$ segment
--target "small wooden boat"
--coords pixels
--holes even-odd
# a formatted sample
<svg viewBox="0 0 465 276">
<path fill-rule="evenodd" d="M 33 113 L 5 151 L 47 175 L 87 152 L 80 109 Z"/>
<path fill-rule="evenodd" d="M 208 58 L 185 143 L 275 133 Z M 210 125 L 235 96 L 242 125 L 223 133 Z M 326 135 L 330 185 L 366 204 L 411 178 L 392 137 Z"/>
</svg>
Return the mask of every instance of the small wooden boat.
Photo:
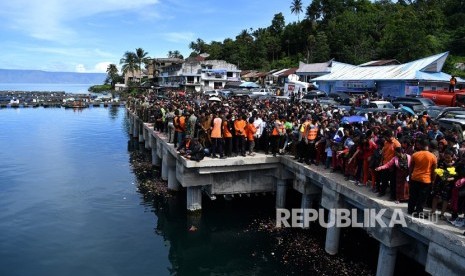
<svg viewBox="0 0 465 276">
<path fill-rule="evenodd" d="M 87 108 L 88 106 L 88 104 L 81 101 L 71 101 L 73 102 L 68 102 L 62 105 L 65 108 L 75 108 L 73 109 Z"/>
</svg>

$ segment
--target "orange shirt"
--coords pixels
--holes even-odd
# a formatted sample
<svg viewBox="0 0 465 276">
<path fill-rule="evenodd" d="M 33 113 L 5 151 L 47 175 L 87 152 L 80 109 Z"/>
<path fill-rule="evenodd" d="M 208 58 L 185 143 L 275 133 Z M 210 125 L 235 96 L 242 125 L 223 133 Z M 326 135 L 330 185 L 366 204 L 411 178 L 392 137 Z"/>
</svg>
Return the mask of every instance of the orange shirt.
<svg viewBox="0 0 465 276">
<path fill-rule="evenodd" d="M 234 123 L 234 128 L 236 132 L 236 135 L 243 136 L 245 137 L 246 135 L 245 131 L 246 121 L 241 119 L 236 119 Z"/>
<path fill-rule="evenodd" d="M 250 141 L 254 141 L 254 134 L 255 134 L 257 130 L 255 126 L 254 125 L 249 123 L 248 125 L 247 123 L 246 130 L 247 140 Z"/>
<path fill-rule="evenodd" d="M 224 138 L 232 138 L 232 134 L 229 130 L 228 126 L 228 122 L 226 121 L 224 121 L 223 124 L 223 134 Z"/>
<path fill-rule="evenodd" d="M 220 118 L 215 118 L 213 121 L 213 125 L 211 133 L 211 138 L 222 138 L 221 131 L 222 119 Z"/>
<path fill-rule="evenodd" d="M 391 141 L 385 141 L 383 149 L 383 160 L 382 165 L 384 165 L 390 161 L 394 156 L 395 158 L 395 148 L 400 147 L 401 147 L 401 145 L 397 139 L 393 138 L 392 139 Z"/>
<path fill-rule="evenodd" d="M 428 151 L 423 151 L 416 152 L 412 155 L 413 169 L 411 177 L 411 180 L 421 182 L 427 184 L 431 184 L 432 182 L 431 176 L 433 171 L 437 166 L 437 159 L 435 155 Z"/>
</svg>

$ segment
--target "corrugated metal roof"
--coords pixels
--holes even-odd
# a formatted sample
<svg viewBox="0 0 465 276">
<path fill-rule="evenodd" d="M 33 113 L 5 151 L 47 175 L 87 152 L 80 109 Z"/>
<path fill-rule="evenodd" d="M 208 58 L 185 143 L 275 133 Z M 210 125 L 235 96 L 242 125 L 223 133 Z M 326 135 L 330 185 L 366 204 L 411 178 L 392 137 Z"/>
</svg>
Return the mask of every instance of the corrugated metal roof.
<svg viewBox="0 0 465 276">
<path fill-rule="evenodd" d="M 286 69 L 282 69 L 278 71 L 272 73 L 273 76 L 278 77 L 279 77 L 279 75 L 287 70 L 289 70 L 287 67 Z"/>
<path fill-rule="evenodd" d="M 299 67 L 296 71 L 296 73 L 316 73 L 327 72 L 331 72 L 331 68 L 330 67 L 333 60 L 330 60 L 330 61 L 322 63 L 315 63 L 309 64 L 301 63 L 300 62 Z"/>
<path fill-rule="evenodd" d="M 325 81 L 348 80 L 407 80 L 424 79 L 442 81 L 450 79 L 450 75 L 441 72 L 443 66 L 449 52 L 439 54 L 407 63 L 398 65 L 361 67 L 337 62 L 333 62 L 331 73 L 315 78 L 314 81 Z"/>
<path fill-rule="evenodd" d="M 298 68 L 292 68 L 288 69 L 280 73 L 279 72 L 279 77 L 286 77 L 290 75 L 290 74 L 294 74 Z"/>
<path fill-rule="evenodd" d="M 400 64 L 400 62 L 395 59 L 391 59 L 387 60 L 376 60 L 367 62 L 359 65 L 360 66 L 378 66 L 395 65 Z"/>
</svg>

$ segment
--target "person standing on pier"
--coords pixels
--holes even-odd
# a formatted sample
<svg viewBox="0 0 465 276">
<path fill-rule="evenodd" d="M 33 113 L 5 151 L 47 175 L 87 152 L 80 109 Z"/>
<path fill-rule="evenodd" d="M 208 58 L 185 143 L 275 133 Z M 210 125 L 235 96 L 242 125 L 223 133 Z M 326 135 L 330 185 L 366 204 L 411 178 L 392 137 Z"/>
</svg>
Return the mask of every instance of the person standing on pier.
<svg viewBox="0 0 465 276">
<path fill-rule="evenodd" d="M 247 119 L 246 115 L 242 115 L 237 118 L 234 122 L 234 126 L 236 137 L 236 147 L 238 154 L 239 154 L 244 157 L 246 156 L 245 152 L 246 136 L 245 128 L 246 126 L 246 122 L 245 120 Z"/>
<path fill-rule="evenodd" d="M 222 128 L 223 134 L 223 139 L 225 146 L 224 151 L 225 149 L 225 155 L 228 157 L 232 157 L 232 142 L 233 134 L 232 136 L 233 130 L 233 125 L 231 120 L 232 116 L 231 114 L 228 114 L 225 119 L 223 118 Z"/>
<path fill-rule="evenodd" d="M 379 192 L 378 197 L 381 197 L 385 195 L 388 185 L 390 186 L 390 198 L 393 202 L 396 200 L 395 167 L 393 167 L 386 169 L 380 171 L 380 176 L 381 184 L 379 188 Z M 382 161 L 382 165 L 386 165 L 389 162 L 396 156 L 395 149 L 401 146 L 400 142 L 395 138 L 394 138 L 392 130 L 388 129 L 384 131 L 383 135 L 385 139 L 384 146 L 382 152 L 383 157 Z"/>
<path fill-rule="evenodd" d="M 311 123 L 307 125 L 306 131 L 304 136 L 305 142 L 307 146 L 306 148 L 306 152 L 305 163 L 308 165 L 313 164 L 311 163 L 315 164 L 316 152 L 316 147 L 315 145 L 318 138 L 319 130 L 319 125 L 316 119 L 314 117 L 311 121 Z"/>
<path fill-rule="evenodd" d="M 211 131 L 212 153 L 212 158 L 219 158 L 216 154 L 218 149 L 218 153 L 220 154 L 220 158 L 222 159 L 226 158 L 223 153 L 223 138 L 222 123 L 222 119 L 218 116 L 218 112 L 214 112 L 214 118 L 212 121 Z"/>
<path fill-rule="evenodd" d="M 254 123 L 254 118 L 252 117 L 250 118 L 249 119 L 248 123 L 246 126 L 246 132 L 248 147 L 249 152 L 248 155 L 253 156 L 255 155 L 254 150 L 255 144 L 254 137 L 257 130 L 253 123 Z"/>
<path fill-rule="evenodd" d="M 409 183 L 410 191 L 410 195 L 408 203 L 408 214 L 416 216 L 423 213 L 423 207 L 431 188 L 431 185 L 435 180 L 436 175 L 435 170 L 437 166 L 437 159 L 435 155 L 428 151 L 428 141 L 425 139 L 420 139 L 417 143 L 419 150 L 412 155 L 411 161 Z"/>
</svg>

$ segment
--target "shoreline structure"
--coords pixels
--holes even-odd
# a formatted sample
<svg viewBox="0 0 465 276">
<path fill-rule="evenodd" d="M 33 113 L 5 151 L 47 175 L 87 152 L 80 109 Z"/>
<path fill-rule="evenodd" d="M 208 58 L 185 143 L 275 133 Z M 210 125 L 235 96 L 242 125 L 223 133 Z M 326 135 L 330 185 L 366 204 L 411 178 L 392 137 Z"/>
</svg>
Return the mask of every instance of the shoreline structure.
<svg viewBox="0 0 465 276">
<path fill-rule="evenodd" d="M 164 133 L 154 131 L 153 125 L 142 121 L 134 112 L 127 108 L 130 135 L 144 145 L 147 150 L 151 150 L 153 166 L 161 166 L 161 178 L 168 181 L 168 189 L 175 192 L 186 188 L 187 209 L 198 216 L 202 208 L 202 197 L 214 200 L 219 196 L 230 197 L 246 195 L 253 193 L 276 193 L 276 208 L 286 208 L 286 191 L 292 188 L 302 194 L 301 205 L 302 209 L 310 209 L 318 201 L 322 207 L 328 210 L 345 209 L 359 209 L 358 218 L 364 219 L 364 209 L 385 210 L 380 217 L 388 225 L 394 215 L 398 215 L 398 209 L 402 210 L 406 218 L 406 228 L 399 225 L 392 227 L 363 227 L 366 232 L 380 243 L 377 271 L 376 275 L 394 275 L 397 252 L 401 252 L 425 266 L 425 271 L 433 275 L 465 275 L 465 239 L 462 235 L 462 231 L 444 222 L 433 223 L 427 220 L 416 219 L 406 213 L 407 204 L 398 204 L 379 198 L 373 198 L 366 188 L 354 186 L 344 181 L 342 175 L 328 173 L 314 166 L 309 167 L 295 161 L 288 156 L 273 157 L 262 154 L 246 158 L 236 157 L 220 160 L 207 157 L 198 162 L 188 160 L 180 156 L 172 144 L 167 143 L 167 138 Z M 328 254 L 334 255 L 338 253 L 341 228 L 334 224 L 327 228 L 325 250 Z"/>
</svg>

